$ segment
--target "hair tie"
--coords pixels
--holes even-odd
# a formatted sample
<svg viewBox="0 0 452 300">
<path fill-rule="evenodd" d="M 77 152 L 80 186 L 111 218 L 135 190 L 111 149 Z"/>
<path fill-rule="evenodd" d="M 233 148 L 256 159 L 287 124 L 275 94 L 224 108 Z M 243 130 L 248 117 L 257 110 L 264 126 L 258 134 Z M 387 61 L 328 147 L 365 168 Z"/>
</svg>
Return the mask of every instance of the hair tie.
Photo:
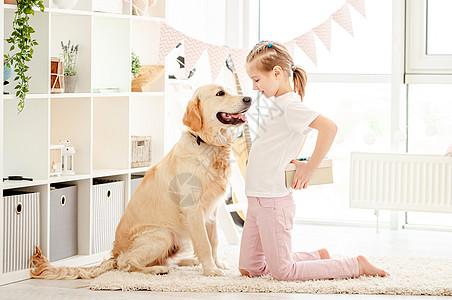
<svg viewBox="0 0 452 300">
<path fill-rule="evenodd" d="M 271 48 L 273 44 L 274 43 L 269 43 L 268 46 L 268 48 Z"/>
<path fill-rule="evenodd" d="M 297 67 L 295 66 L 297 65 L 293 65 L 291 69 L 292 69 L 293 72 L 295 72 Z"/>
</svg>

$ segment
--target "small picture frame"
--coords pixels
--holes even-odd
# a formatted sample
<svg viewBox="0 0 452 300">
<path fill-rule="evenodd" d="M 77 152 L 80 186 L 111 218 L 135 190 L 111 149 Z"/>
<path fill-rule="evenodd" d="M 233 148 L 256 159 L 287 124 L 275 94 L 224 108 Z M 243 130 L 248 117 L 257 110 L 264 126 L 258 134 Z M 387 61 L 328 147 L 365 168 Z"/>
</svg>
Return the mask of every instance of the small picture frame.
<svg viewBox="0 0 452 300">
<path fill-rule="evenodd" d="M 63 59 L 58 57 L 51 57 L 50 80 L 51 86 L 51 93 L 64 93 L 64 72 Z"/>
</svg>

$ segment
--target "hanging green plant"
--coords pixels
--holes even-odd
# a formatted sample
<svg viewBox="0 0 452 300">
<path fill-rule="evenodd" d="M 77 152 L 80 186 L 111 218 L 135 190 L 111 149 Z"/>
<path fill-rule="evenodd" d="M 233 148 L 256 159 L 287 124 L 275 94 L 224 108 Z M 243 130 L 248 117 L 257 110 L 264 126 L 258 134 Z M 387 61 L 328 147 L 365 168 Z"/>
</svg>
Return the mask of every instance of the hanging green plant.
<svg viewBox="0 0 452 300">
<path fill-rule="evenodd" d="M 13 65 L 16 77 L 13 79 L 19 83 L 14 88 L 16 91 L 16 96 L 19 100 L 18 107 L 19 114 L 24 108 L 24 104 L 26 95 L 29 91 L 29 81 L 32 77 L 25 75 L 29 68 L 27 62 L 31 61 L 34 51 L 33 46 L 38 45 L 37 41 L 31 38 L 31 34 L 36 31 L 29 25 L 30 14 L 34 16 L 34 7 L 38 7 L 41 12 L 44 12 L 44 7 L 43 0 L 17 0 L 17 8 L 13 22 L 11 36 L 5 40 L 11 45 L 9 51 L 11 52 L 17 48 L 17 51 L 13 54 L 5 54 L 4 57 L 9 66 Z"/>
</svg>

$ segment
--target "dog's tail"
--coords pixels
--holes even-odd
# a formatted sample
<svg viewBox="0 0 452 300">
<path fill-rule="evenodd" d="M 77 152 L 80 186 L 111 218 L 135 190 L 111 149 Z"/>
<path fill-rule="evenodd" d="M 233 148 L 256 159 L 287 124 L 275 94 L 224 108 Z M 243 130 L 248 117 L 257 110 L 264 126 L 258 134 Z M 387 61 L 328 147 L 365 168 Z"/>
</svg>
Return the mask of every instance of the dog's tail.
<svg viewBox="0 0 452 300">
<path fill-rule="evenodd" d="M 46 257 L 42 255 L 40 248 L 36 245 L 36 254 L 31 257 L 31 261 L 33 266 L 30 272 L 32 278 L 49 279 L 87 279 L 94 278 L 108 271 L 112 270 L 116 268 L 116 258 L 111 258 L 102 262 L 99 266 L 87 267 L 55 267 L 51 265 L 49 261 Z"/>
</svg>

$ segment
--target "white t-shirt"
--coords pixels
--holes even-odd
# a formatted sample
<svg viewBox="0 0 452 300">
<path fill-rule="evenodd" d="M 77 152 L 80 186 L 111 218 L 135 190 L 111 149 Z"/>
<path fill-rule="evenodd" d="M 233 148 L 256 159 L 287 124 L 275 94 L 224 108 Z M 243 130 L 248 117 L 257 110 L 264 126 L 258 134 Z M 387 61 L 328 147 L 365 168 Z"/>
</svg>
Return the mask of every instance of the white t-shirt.
<svg viewBox="0 0 452 300">
<path fill-rule="evenodd" d="M 300 95 L 294 92 L 289 92 L 274 99 L 273 103 L 269 107 L 268 112 L 262 121 L 256 138 L 252 145 L 248 160 L 246 171 L 245 192 L 247 196 L 262 197 L 280 197 L 285 196 L 291 192 L 285 185 L 285 169 L 292 159 L 295 159 L 301 148 L 305 136 L 311 129 L 308 125 L 320 115 L 306 107 L 301 101 Z"/>
</svg>

